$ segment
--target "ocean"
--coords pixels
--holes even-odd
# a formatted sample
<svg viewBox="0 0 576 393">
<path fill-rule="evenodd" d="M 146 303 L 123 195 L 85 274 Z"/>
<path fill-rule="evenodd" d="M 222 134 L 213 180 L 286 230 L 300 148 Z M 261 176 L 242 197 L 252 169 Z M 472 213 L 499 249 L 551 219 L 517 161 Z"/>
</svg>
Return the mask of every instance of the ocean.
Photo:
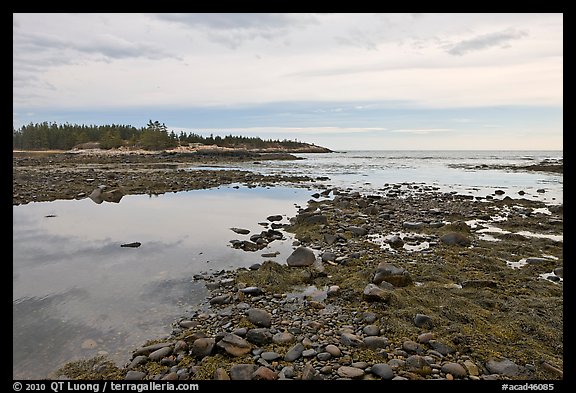
<svg viewBox="0 0 576 393">
<path fill-rule="evenodd" d="M 165 336 L 171 331 L 171 323 L 191 309 L 204 302 L 207 291 L 202 281 L 193 280 L 195 275 L 248 266 L 265 260 L 261 253 L 276 253 L 278 262 L 283 263 L 293 250 L 293 237 L 289 233 L 260 252 L 248 252 L 231 247 L 230 241 L 241 237 L 229 228 L 237 227 L 257 233 L 263 229 L 259 224 L 270 215 L 282 215 L 281 223 L 287 223 L 308 201 L 313 193 L 332 188 L 352 189 L 364 193 L 379 193 L 391 184 L 415 184 L 433 186 L 437 191 L 471 195 L 481 201 L 487 196 L 531 199 L 553 205 L 563 203 L 563 174 L 524 170 L 520 167 L 544 162 L 562 163 L 563 151 L 342 151 L 333 153 L 295 154 L 300 160 L 238 163 L 224 166 L 190 167 L 208 170 L 243 169 L 266 174 L 289 174 L 306 175 L 315 180 L 300 188 L 290 184 L 255 188 L 238 185 L 158 195 L 128 195 L 118 204 L 97 205 L 88 199 L 30 203 L 13 207 L 13 379 L 40 379 L 66 362 L 105 353 L 120 364 L 128 360 L 131 351 L 147 340 Z M 142 242 L 142 247 L 131 249 L 118 246 L 131 241 Z M 505 191 L 503 195 L 495 196 L 495 190 Z"/>
</svg>

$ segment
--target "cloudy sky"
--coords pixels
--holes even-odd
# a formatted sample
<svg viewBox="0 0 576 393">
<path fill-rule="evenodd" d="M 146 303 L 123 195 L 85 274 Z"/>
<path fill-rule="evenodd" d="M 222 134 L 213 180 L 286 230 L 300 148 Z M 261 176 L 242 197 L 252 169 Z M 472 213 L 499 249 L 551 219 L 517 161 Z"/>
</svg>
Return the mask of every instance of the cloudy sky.
<svg viewBox="0 0 576 393">
<path fill-rule="evenodd" d="M 149 120 L 158 120 L 173 130 L 218 135 L 234 134 L 277 139 L 296 139 L 336 149 L 563 149 L 563 14 L 237 14 L 215 13 L 185 14 L 13 14 L 13 127 L 18 128 L 31 122 L 146 125 Z"/>
</svg>

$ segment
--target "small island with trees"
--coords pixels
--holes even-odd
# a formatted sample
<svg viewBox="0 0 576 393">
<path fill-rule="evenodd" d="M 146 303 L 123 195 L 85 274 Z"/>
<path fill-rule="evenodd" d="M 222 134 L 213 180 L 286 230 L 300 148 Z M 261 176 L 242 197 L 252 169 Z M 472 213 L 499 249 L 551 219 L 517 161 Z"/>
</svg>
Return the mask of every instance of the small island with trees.
<svg viewBox="0 0 576 393">
<path fill-rule="evenodd" d="M 223 137 L 214 135 L 204 136 L 196 133 L 176 132 L 170 129 L 163 123 L 150 120 L 146 127 L 137 128 L 130 125 L 95 125 L 61 124 L 44 122 L 40 123 L 32 123 L 13 130 L 13 150 L 51 150 L 96 149 L 108 150 L 112 149 L 158 151 L 162 150 L 207 148 L 220 149 L 234 149 L 261 152 L 269 151 L 302 153 L 331 152 L 329 149 L 316 145 L 295 140 L 264 140 L 259 137 L 252 137 L 228 135 Z"/>
</svg>

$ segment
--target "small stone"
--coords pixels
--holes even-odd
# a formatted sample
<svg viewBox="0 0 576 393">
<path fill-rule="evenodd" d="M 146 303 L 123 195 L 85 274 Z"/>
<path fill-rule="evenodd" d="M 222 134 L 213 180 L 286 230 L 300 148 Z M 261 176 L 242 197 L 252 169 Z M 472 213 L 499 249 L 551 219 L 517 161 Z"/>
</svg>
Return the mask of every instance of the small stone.
<svg viewBox="0 0 576 393">
<path fill-rule="evenodd" d="M 309 248 L 301 246 L 294 250 L 292 254 L 288 257 L 287 262 L 288 266 L 294 267 L 298 267 L 309 266 L 313 264 L 316 259 L 314 252 Z"/>
<path fill-rule="evenodd" d="M 247 341 L 239 336 L 231 333 L 227 333 L 217 344 L 217 346 L 225 350 L 229 354 L 233 356 L 241 356 L 246 354 L 250 352 L 251 348 L 251 344 Z"/>
<path fill-rule="evenodd" d="M 216 380 L 230 380 L 230 377 L 226 371 L 222 368 L 217 368 L 214 373 L 213 379 Z"/>
<path fill-rule="evenodd" d="M 374 364 L 371 368 L 371 373 L 372 373 L 386 380 L 392 379 L 394 377 L 394 373 L 391 367 L 387 364 L 381 363 L 377 363 L 379 364 Z"/>
<path fill-rule="evenodd" d="M 262 366 L 260 366 L 257 370 L 253 372 L 252 377 L 253 380 L 274 380 L 278 379 L 278 374 L 270 369 L 270 368 Z"/>
<path fill-rule="evenodd" d="M 414 324 L 418 327 L 424 327 L 431 328 L 433 325 L 431 317 L 428 316 L 423 314 L 416 314 L 414 318 Z"/>
<path fill-rule="evenodd" d="M 252 364 L 239 364 L 233 365 L 230 369 L 230 380 L 251 380 L 256 366 Z"/>
<path fill-rule="evenodd" d="M 131 370 L 126 373 L 124 380 L 143 380 L 146 375 L 146 373 L 139 371 Z"/>
<path fill-rule="evenodd" d="M 363 333 L 368 336 L 375 336 L 379 335 L 380 331 L 379 327 L 375 325 L 368 325 L 363 328 Z"/>
<path fill-rule="evenodd" d="M 433 333 L 429 332 L 425 333 L 423 333 L 418 336 L 418 342 L 425 344 L 429 342 L 434 337 Z"/>
<path fill-rule="evenodd" d="M 292 362 L 300 357 L 305 349 L 304 345 L 300 344 L 302 343 L 298 343 L 292 347 L 286 354 L 284 358 L 285 361 Z"/>
<path fill-rule="evenodd" d="M 331 344 L 330 344 L 325 347 L 326 352 L 335 357 L 340 357 L 342 354 L 341 350 L 335 345 Z"/>
<path fill-rule="evenodd" d="M 157 361 L 171 354 L 172 352 L 172 348 L 170 347 L 163 347 L 149 354 L 148 356 L 151 360 L 156 361 Z"/>
<path fill-rule="evenodd" d="M 432 370 L 431 368 L 423 357 L 419 355 L 411 355 L 406 359 L 405 364 L 408 369 L 408 371 L 413 372 L 420 375 L 427 375 L 431 374 Z"/>
<path fill-rule="evenodd" d="M 249 321 L 258 326 L 265 327 L 271 327 L 271 314 L 266 311 L 267 310 L 257 308 L 253 308 L 248 311 L 248 317 Z"/>
<path fill-rule="evenodd" d="M 192 356 L 201 358 L 207 356 L 211 355 L 215 346 L 215 339 L 211 338 L 199 338 L 194 341 L 190 353 Z"/>
<path fill-rule="evenodd" d="M 463 378 L 467 376 L 467 373 L 465 368 L 461 365 L 457 363 L 453 362 L 450 362 L 446 363 L 442 366 L 441 371 L 447 374 L 450 374 L 457 378 Z"/>
<path fill-rule="evenodd" d="M 472 376 L 479 376 L 479 370 L 475 363 L 474 363 L 470 360 L 465 360 L 464 362 L 464 366 L 467 370 L 471 377 Z"/>
<path fill-rule="evenodd" d="M 372 349 L 385 348 L 388 344 L 388 342 L 386 338 L 377 336 L 368 336 L 363 339 L 363 342 L 366 347 Z"/>
<path fill-rule="evenodd" d="M 351 333 L 342 333 L 340 338 L 340 342 L 344 345 L 349 346 L 358 347 L 363 345 L 363 341 L 361 337 L 358 336 Z"/>
<path fill-rule="evenodd" d="M 358 378 L 362 377 L 365 373 L 364 370 L 358 368 L 346 366 L 340 366 L 337 371 L 338 375 L 344 378 L 352 378 L 350 379 Z"/>
<path fill-rule="evenodd" d="M 276 344 L 285 344 L 293 342 L 295 339 L 294 335 L 288 332 L 281 332 L 274 334 L 272 337 L 272 341 Z"/>
</svg>

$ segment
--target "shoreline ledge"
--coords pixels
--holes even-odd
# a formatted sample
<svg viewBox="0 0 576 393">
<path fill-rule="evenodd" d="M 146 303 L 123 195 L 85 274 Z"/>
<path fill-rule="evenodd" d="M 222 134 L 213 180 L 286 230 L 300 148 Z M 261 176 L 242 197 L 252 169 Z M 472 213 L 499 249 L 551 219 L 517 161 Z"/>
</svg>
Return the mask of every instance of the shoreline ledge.
<svg viewBox="0 0 576 393">
<path fill-rule="evenodd" d="M 563 242 L 539 236 L 527 237 L 526 233 L 563 235 L 563 206 L 549 206 L 545 215 L 542 202 L 508 198 L 478 201 L 450 193 L 442 193 L 429 186 L 394 184 L 386 186 L 383 195 L 362 195 L 351 190 L 331 189 L 332 197 L 311 199 L 284 230 L 295 234 L 303 266 L 294 267 L 268 260 L 255 269 L 244 268 L 193 277 L 204 282 L 211 292 L 205 302 L 175 321 L 171 335 L 144 342 L 120 368 L 103 356 L 69 363 L 49 377 L 57 379 L 196 380 L 335 380 L 428 379 L 452 380 L 563 380 Z M 494 226 L 503 229 L 486 235 L 485 229 Z M 521 259 L 527 262 L 518 269 L 510 266 Z M 507 219 L 494 222 L 494 215 Z M 315 255 L 310 265 L 310 252 Z"/>
</svg>

